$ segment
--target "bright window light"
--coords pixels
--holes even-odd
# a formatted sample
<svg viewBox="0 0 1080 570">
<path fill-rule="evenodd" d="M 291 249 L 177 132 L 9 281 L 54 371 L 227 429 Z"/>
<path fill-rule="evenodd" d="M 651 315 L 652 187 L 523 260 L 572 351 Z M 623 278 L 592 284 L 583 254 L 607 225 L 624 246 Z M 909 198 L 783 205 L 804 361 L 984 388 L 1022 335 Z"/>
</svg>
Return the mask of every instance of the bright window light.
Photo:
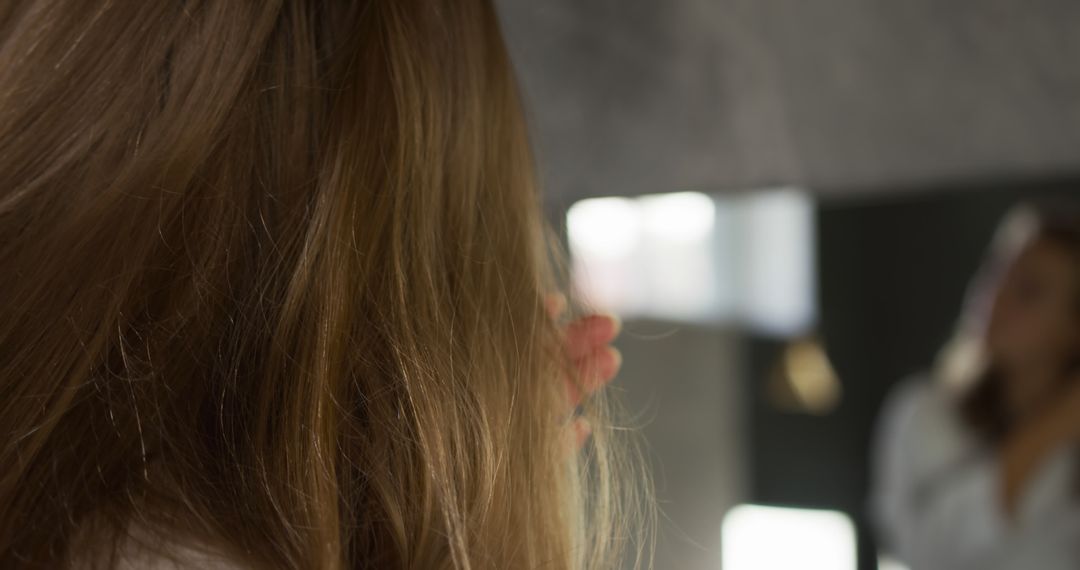
<svg viewBox="0 0 1080 570">
<path fill-rule="evenodd" d="M 574 259 L 575 283 L 587 302 L 627 317 L 641 316 L 689 322 L 742 322 L 762 333 L 793 337 L 808 330 L 816 317 L 814 285 L 813 203 L 806 194 L 790 188 L 716 197 L 696 192 L 681 192 L 628 198 L 613 197 L 584 200 L 573 205 L 567 215 L 568 236 Z"/>
<path fill-rule="evenodd" d="M 643 215 L 643 228 L 647 238 L 659 239 L 672 243 L 695 244 L 710 237 L 714 229 L 715 209 L 714 201 L 709 196 L 695 192 L 675 193 L 641 197 L 638 201 Z"/>
<path fill-rule="evenodd" d="M 748 195 L 739 205 L 740 213 L 742 247 L 739 253 L 739 264 L 734 273 L 741 282 L 742 299 L 740 304 L 743 319 L 756 329 L 781 336 L 795 335 L 809 328 L 815 318 L 815 282 L 814 207 L 808 196 L 795 190 L 779 190 Z"/>
<path fill-rule="evenodd" d="M 857 562 L 855 529 L 851 519 L 841 512 L 824 510 L 774 507 L 754 505 L 741 505 L 730 510 L 724 518 L 722 529 L 722 570 L 855 570 Z"/>
<path fill-rule="evenodd" d="M 583 254 L 600 258 L 617 259 L 625 256 L 633 252 L 641 236 L 640 219 L 640 209 L 637 202 L 630 199 L 613 197 L 584 200 L 573 205 L 567 215 L 567 224 L 569 233 L 573 238 L 575 248 Z"/>
</svg>

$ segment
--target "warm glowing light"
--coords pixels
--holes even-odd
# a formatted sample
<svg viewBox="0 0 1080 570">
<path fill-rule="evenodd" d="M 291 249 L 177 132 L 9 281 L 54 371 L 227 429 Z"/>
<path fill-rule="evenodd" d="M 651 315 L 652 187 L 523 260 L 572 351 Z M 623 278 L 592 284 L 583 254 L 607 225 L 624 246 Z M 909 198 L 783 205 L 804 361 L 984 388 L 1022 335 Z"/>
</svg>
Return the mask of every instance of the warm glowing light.
<svg viewBox="0 0 1080 570">
<path fill-rule="evenodd" d="M 722 570 L 856 570 L 856 542 L 854 525 L 848 515 L 835 511 L 772 507 L 753 505 L 740 505 L 728 512 L 723 521 L 722 532 Z"/>
<path fill-rule="evenodd" d="M 783 355 L 783 374 L 788 384 L 796 406 L 799 411 L 816 414 L 824 414 L 833 410 L 839 404 L 841 393 L 841 384 L 827 355 L 821 344 L 813 340 L 803 340 L 790 344 Z"/>
</svg>

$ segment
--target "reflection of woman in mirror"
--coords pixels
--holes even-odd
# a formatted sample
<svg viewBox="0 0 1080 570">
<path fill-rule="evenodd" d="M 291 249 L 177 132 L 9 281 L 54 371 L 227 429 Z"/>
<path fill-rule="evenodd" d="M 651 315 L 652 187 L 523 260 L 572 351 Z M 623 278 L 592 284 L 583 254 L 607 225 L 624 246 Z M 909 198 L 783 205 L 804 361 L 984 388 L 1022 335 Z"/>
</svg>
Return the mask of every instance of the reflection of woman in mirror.
<svg viewBox="0 0 1080 570">
<path fill-rule="evenodd" d="M 901 385 L 886 404 L 878 440 L 873 506 L 884 545 L 915 570 L 955 568 L 1052 570 L 1080 568 L 1080 472 L 1075 445 L 1080 437 L 1080 217 L 1057 210 L 1017 209 L 1003 225 L 985 270 L 980 274 L 955 338 L 944 351 L 933 382 L 915 381 Z"/>
</svg>

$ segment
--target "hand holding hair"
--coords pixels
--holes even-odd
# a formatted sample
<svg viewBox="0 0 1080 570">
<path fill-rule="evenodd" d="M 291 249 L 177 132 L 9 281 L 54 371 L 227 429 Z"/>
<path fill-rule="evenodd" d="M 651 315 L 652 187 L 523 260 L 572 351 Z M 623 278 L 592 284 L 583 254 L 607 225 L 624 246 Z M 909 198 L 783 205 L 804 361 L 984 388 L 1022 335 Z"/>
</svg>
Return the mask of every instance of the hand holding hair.
<svg viewBox="0 0 1080 570">
<path fill-rule="evenodd" d="M 588 397 L 610 382 L 618 373 L 622 360 L 620 352 L 610 345 L 620 331 L 621 323 L 615 315 L 595 313 L 583 316 L 570 321 L 564 328 L 564 344 L 569 366 L 562 380 L 566 385 L 568 406 L 571 412 Z M 560 294 L 552 294 L 544 301 L 551 318 L 558 320 L 566 310 L 566 298 Z M 591 427 L 587 418 L 575 417 L 572 424 L 578 447 L 583 446 L 591 433 Z"/>
</svg>

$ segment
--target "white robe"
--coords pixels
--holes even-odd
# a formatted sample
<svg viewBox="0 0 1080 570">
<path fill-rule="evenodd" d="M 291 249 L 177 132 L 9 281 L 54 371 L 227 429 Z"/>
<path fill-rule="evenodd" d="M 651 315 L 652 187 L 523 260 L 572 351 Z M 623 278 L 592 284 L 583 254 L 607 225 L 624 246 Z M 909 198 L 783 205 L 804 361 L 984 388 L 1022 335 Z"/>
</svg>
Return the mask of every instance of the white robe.
<svg viewBox="0 0 1080 570">
<path fill-rule="evenodd" d="M 1077 454 L 1075 446 L 1063 447 L 1049 456 L 1031 477 L 1018 505 L 1014 522 L 1005 517 L 1000 507 L 1000 470 L 995 451 L 978 440 L 972 432 L 962 425 L 951 400 L 941 388 L 923 378 L 902 383 L 889 397 L 881 417 L 875 452 L 871 509 L 883 547 L 914 570 L 1080 570 L 1080 500 L 1075 483 Z"/>
</svg>

